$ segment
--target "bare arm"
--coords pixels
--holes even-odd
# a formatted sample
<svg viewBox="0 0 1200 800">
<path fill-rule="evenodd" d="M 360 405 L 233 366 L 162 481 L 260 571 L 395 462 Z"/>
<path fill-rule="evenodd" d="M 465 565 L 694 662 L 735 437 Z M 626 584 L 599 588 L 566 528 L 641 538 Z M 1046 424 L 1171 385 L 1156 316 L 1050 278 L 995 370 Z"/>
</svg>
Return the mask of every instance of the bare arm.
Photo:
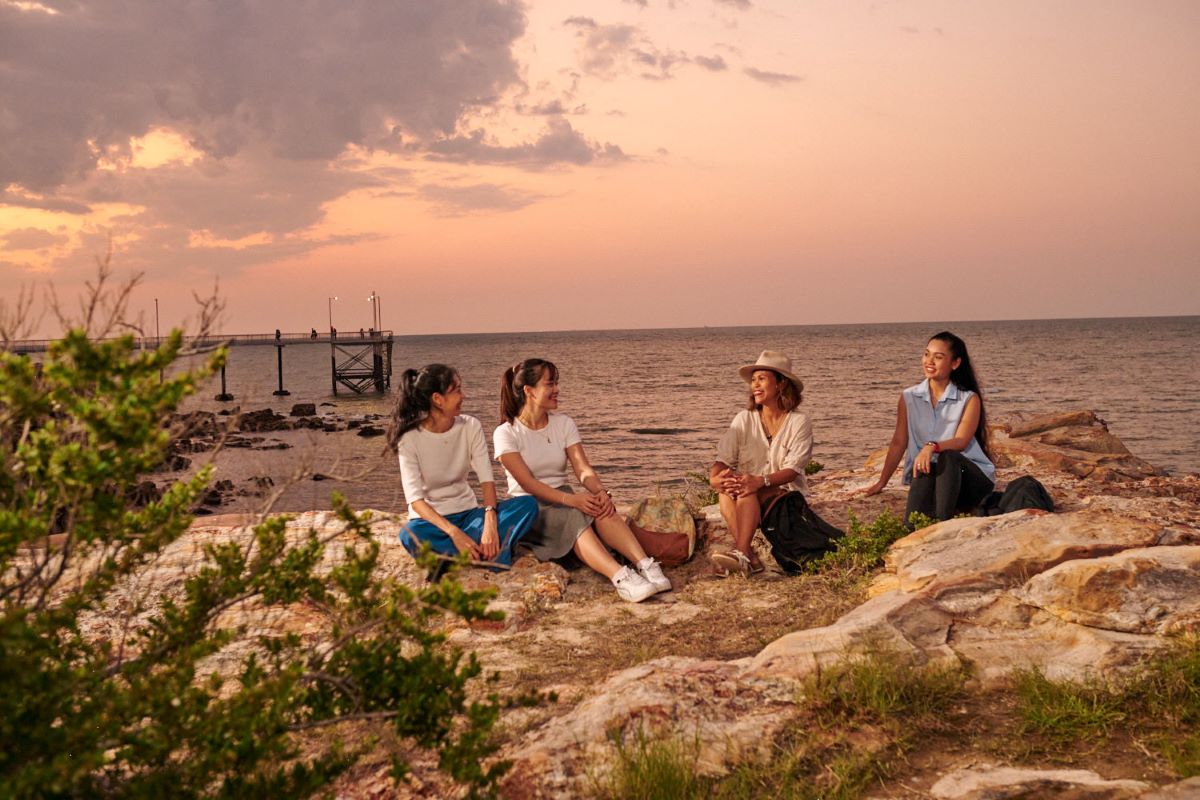
<svg viewBox="0 0 1200 800">
<path fill-rule="evenodd" d="M 561 491 L 537 479 L 530 470 L 519 452 L 510 452 L 499 456 L 502 465 L 526 492 L 543 502 L 576 508 L 586 514 L 594 516 L 589 509 L 593 501 L 592 495 L 575 495 Z"/>
<path fill-rule="evenodd" d="M 867 496 L 878 494 L 887 484 L 903 456 L 907 446 L 908 429 L 906 408 L 902 394 L 898 402 L 896 426 L 894 430 L 879 478 L 876 483 L 863 492 Z"/>
<path fill-rule="evenodd" d="M 482 553 L 480 546 L 476 543 L 460 529 L 449 521 L 424 499 L 417 499 L 410 504 L 410 511 L 415 513 L 422 519 L 430 523 L 445 533 L 454 543 L 460 552 L 467 552 L 474 558 L 479 559 Z"/>
<path fill-rule="evenodd" d="M 566 449 L 567 457 L 577 478 L 585 489 L 590 492 L 595 502 L 589 505 L 595 510 L 584 510 L 590 515 L 596 518 L 600 518 L 615 514 L 615 507 L 609 494 L 586 456 L 582 443 L 577 443 L 570 446 Z"/>
<path fill-rule="evenodd" d="M 913 465 L 913 477 L 931 472 L 935 453 L 945 450 L 952 451 L 960 451 L 967 448 L 973 438 L 979 423 L 980 411 L 980 402 L 977 395 L 973 395 L 968 401 L 959 424 L 953 437 L 936 443 L 932 442 L 924 444 L 914 460 Z"/>
<path fill-rule="evenodd" d="M 485 510 L 483 528 L 480 545 L 483 556 L 488 560 L 493 560 L 500 552 L 499 544 L 498 525 L 497 496 L 494 481 L 481 482 L 481 488 L 484 500 L 484 506 L 494 510 Z"/>
</svg>

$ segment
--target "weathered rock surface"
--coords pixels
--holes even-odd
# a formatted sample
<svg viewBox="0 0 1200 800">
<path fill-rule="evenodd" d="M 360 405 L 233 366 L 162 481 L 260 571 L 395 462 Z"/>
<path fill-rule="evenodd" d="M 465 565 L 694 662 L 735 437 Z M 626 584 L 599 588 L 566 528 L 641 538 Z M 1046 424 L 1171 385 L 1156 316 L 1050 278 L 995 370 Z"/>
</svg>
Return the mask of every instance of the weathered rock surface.
<svg viewBox="0 0 1200 800">
<path fill-rule="evenodd" d="M 1049 612 L 1057 618 L 1091 627 L 1140 634 L 1161 634 L 1196 630 L 1200 621 L 1200 546 L 1138 548 L 1107 557 L 1067 561 L 1030 579 L 1016 594 L 1020 600 Z"/>
<path fill-rule="evenodd" d="M 1121 441 L 1108 431 L 1107 423 L 1090 411 L 1078 411 L 1069 413 L 1037 416 L 1011 424 L 1006 432 L 1002 427 L 993 431 L 992 450 L 998 467 L 1015 467 L 1040 471 L 1051 469 L 1094 480 L 1106 481 L 1133 478 L 1138 479 L 1161 474 L 1155 467 L 1131 454 Z"/>
<path fill-rule="evenodd" d="M 1151 787 L 1147 783 L 1131 780 L 1106 780 L 1096 773 L 1088 770 L 1042 770 L 995 766 L 979 766 L 959 769 L 938 780 L 931 789 L 931 795 L 938 800 L 1004 800 L 1008 798 L 1059 798 L 1075 800 L 1116 800 L 1142 797 Z"/>
<path fill-rule="evenodd" d="M 994 517 L 953 519 L 918 531 L 895 543 L 886 557 L 886 575 L 876 582 L 877 591 L 895 589 L 936 599 L 949 611 L 957 613 L 976 610 L 994 600 L 997 592 L 1021 586 L 1028 578 L 1064 561 L 1095 558 L 1132 548 L 1157 544 L 1164 532 L 1155 524 L 1096 512 L 1053 514 L 1031 511 L 1022 511 Z"/>
</svg>

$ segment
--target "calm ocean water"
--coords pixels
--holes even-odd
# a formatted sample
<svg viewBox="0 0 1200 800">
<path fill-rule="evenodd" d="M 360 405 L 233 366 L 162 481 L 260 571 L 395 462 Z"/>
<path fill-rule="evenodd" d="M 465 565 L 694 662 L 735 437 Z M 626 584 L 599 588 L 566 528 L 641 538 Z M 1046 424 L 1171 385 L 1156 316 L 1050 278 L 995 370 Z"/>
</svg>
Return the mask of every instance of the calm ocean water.
<svg viewBox="0 0 1200 800">
<path fill-rule="evenodd" d="M 919 359 L 929 334 L 946 327 L 965 338 L 984 387 L 990 417 L 1093 408 L 1135 454 L 1173 473 L 1200 472 L 1200 317 L 1022 321 L 555 332 L 396 337 L 394 360 L 396 378 L 407 367 L 442 361 L 459 369 L 468 396 L 463 411 L 480 418 L 489 434 L 498 422 L 498 382 L 505 367 L 530 356 L 549 358 L 561 368 L 560 410 L 577 420 L 588 454 L 620 501 L 682 485 L 685 472 L 708 469 L 717 438 L 746 400 L 746 391 L 735 370 L 768 348 L 788 352 L 805 384 L 802 408 L 812 417 L 816 438 L 814 458 L 830 468 L 854 468 L 890 437 L 899 391 L 921 379 Z M 297 344 L 284 349 L 284 384 L 292 396 L 276 399 L 276 355 L 274 347 L 233 347 L 227 371 L 228 387 L 244 410 L 270 407 L 286 413 L 297 402 L 335 403 L 340 414 L 388 413 L 392 397 L 331 395 L 329 345 Z M 330 488 L 340 488 L 357 507 L 404 508 L 395 458 L 381 456 L 382 438 L 293 434 L 289 463 L 308 451 L 320 470 L 338 460 L 338 471 L 367 473 L 356 482 L 304 482 L 283 496 L 284 510 L 328 507 Z M 230 451 L 218 463 L 226 474 L 280 469 L 264 455 Z M 218 387 L 209 385 L 191 405 L 214 410 L 228 406 L 211 400 Z"/>
</svg>

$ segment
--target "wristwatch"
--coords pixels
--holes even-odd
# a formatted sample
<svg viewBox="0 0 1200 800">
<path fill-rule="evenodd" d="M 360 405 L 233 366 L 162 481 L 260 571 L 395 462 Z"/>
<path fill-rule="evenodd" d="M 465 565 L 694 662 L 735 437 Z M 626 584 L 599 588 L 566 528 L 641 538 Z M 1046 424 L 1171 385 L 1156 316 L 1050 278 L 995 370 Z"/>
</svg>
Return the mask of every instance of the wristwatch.
<svg viewBox="0 0 1200 800">
<path fill-rule="evenodd" d="M 940 449 L 940 444 L 936 441 L 931 440 L 926 443 L 927 445 L 932 446 L 934 454 L 940 453 L 941 447 Z"/>
<path fill-rule="evenodd" d="M 771 486 L 770 473 L 764 473 L 762 476 L 764 483 L 764 487 L 762 488 L 767 488 Z"/>
<path fill-rule="evenodd" d="M 490 511 L 495 513 L 497 510 L 496 506 L 492 505 L 482 507 L 486 514 L 486 512 Z"/>
</svg>

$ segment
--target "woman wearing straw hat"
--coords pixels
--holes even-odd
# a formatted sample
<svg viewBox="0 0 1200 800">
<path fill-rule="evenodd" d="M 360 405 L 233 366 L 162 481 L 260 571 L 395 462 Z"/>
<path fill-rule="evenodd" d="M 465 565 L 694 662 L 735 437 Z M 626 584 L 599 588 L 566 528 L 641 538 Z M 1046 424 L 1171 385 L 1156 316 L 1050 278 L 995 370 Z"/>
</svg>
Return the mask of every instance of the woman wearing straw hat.
<svg viewBox="0 0 1200 800">
<path fill-rule="evenodd" d="M 787 491 L 806 491 L 805 469 L 811 457 L 813 442 L 812 426 L 806 414 L 796 410 L 801 403 L 803 384 L 793 373 L 791 359 L 777 351 L 765 350 L 755 363 L 741 367 L 738 372 L 750 389 L 747 408 L 737 415 L 718 443 L 717 458 L 710 471 L 710 486 L 719 493 L 720 510 L 734 540 L 734 549 L 715 552 L 711 558 L 719 575 L 725 576 L 734 571 L 747 575 L 763 571 L 763 564 L 750 545 L 761 520 L 763 505 L 780 493 Z"/>
</svg>

